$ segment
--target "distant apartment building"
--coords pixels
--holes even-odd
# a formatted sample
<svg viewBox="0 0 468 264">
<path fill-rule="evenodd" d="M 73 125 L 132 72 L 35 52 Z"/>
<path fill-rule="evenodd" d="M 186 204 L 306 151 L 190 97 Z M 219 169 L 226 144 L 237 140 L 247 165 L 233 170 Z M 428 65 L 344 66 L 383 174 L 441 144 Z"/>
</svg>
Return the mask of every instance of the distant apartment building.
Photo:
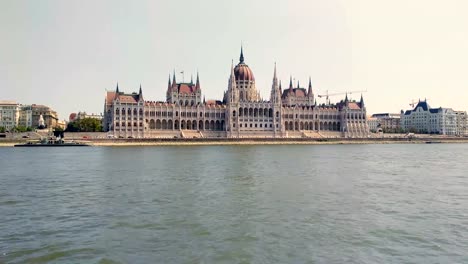
<svg viewBox="0 0 468 264">
<path fill-rule="evenodd" d="M 47 128 L 53 128 L 57 126 L 58 121 L 58 117 L 57 112 L 50 108 L 50 107 L 43 105 L 39 105 L 33 104 L 32 106 L 31 104 L 32 112 L 32 127 L 36 128 L 37 127 L 39 126 L 39 121 L 41 115 L 44 119 L 44 123 Z"/>
<path fill-rule="evenodd" d="M 46 127 L 51 128 L 56 127 L 58 119 L 57 113 L 48 106 L 40 105 L 32 104 L 34 105 L 22 105 L 16 102 L 12 101 L 0 101 L 0 127 L 3 127 L 7 130 L 11 130 L 12 128 L 20 126 L 25 127 L 37 128 L 39 125 L 39 119 L 42 114 Z"/>
<path fill-rule="evenodd" d="M 370 132 L 377 132 L 377 131 L 379 124 L 379 119 L 371 116 L 368 116 L 367 119 L 368 125 Z"/>
<path fill-rule="evenodd" d="M 450 108 L 431 108 L 425 99 L 424 101 L 419 102 L 414 109 L 405 111 L 401 113 L 401 127 L 407 131 L 413 131 L 419 133 L 437 134 L 446 135 L 462 135 L 466 133 L 466 120 L 466 112 L 462 111 L 455 111 Z"/>
<path fill-rule="evenodd" d="M 377 113 L 379 114 L 374 114 L 370 117 L 375 119 L 375 124 L 376 122 L 378 128 L 381 128 L 385 133 L 385 131 L 390 132 L 397 132 L 399 131 L 401 127 L 400 122 L 401 117 L 400 114 L 392 113 Z"/>
<path fill-rule="evenodd" d="M 77 113 L 71 113 L 69 116 L 69 122 L 71 122 L 82 119 L 87 118 L 91 118 L 96 119 L 101 121 L 103 119 L 103 115 L 101 114 L 97 114 L 91 113 L 93 114 L 88 114 L 85 112 L 81 112 L 81 111 Z"/>
<path fill-rule="evenodd" d="M 467 112 L 465 111 L 455 111 L 456 118 L 457 122 L 456 127 L 457 131 L 456 134 L 459 135 L 464 136 L 468 136 L 468 123 Z"/>
<path fill-rule="evenodd" d="M 20 126 L 27 127 L 32 127 L 32 106 L 30 105 L 22 105 L 20 108 L 20 112 L 18 125 Z"/>
<path fill-rule="evenodd" d="M 4 127 L 6 130 L 10 130 L 18 125 L 19 120 L 20 116 L 20 106 L 21 105 L 16 102 L 12 101 L 0 101 L 0 127 Z"/>
</svg>

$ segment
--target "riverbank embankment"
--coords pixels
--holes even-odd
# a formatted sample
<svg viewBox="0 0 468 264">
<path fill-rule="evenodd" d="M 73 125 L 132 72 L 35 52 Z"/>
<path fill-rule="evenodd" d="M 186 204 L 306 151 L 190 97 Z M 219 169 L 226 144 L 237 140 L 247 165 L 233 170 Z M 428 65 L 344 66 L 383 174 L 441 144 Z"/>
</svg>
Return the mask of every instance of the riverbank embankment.
<svg viewBox="0 0 468 264">
<path fill-rule="evenodd" d="M 194 138 L 190 139 L 184 138 L 167 138 L 123 139 L 87 139 L 86 142 L 94 146 L 176 146 L 219 145 L 316 145 L 339 144 L 424 144 L 447 143 L 468 143 L 468 137 L 448 137 L 444 138 L 436 137 L 414 138 L 410 139 L 406 138 L 322 138 L 318 139 L 304 138 L 216 138 Z M 10 147 L 20 143 L 24 143 L 28 140 L 10 140 L 0 140 L 0 146 Z"/>
</svg>

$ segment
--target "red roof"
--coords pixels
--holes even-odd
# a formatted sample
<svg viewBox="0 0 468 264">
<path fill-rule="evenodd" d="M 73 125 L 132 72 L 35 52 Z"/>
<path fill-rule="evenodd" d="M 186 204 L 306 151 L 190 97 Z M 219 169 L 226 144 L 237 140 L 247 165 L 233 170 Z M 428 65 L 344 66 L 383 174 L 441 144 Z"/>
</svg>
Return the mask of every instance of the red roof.
<svg viewBox="0 0 468 264">
<path fill-rule="evenodd" d="M 359 104 L 355 102 L 352 102 L 348 103 L 348 108 L 351 109 L 358 110 L 362 108 L 358 105 Z"/>
<path fill-rule="evenodd" d="M 108 105 L 112 104 L 113 101 L 115 97 L 116 93 L 114 92 L 108 91 L 106 97 L 106 102 Z"/>
<path fill-rule="evenodd" d="M 188 94 L 195 93 L 196 91 L 196 86 L 193 84 L 182 83 L 177 85 L 180 87 L 178 87 L 179 93 L 184 94 Z"/>
<path fill-rule="evenodd" d="M 77 114 L 75 113 L 71 113 L 69 116 L 69 121 L 72 121 L 76 119 Z"/>
<path fill-rule="evenodd" d="M 129 95 L 119 95 L 119 97 L 118 98 L 121 103 L 138 103 L 138 99 L 134 97 L 139 97 L 136 95 L 137 96 Z"/>
</svg>

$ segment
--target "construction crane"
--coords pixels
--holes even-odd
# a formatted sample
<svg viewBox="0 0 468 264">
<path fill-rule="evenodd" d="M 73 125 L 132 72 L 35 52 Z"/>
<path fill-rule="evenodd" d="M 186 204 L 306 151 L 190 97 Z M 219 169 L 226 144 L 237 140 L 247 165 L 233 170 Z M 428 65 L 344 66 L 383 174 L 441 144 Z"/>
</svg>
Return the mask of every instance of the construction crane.
<svg viewBox="0 0 468 264">
<path fill-rule="evenodd" d="M 414 106 L 419 102 L 416 102 L 413 98 L 411 102 L 409 105 L 413 108 L 414 108 Z"/>
<path fill-rule="evenodd" d="M 332 96 L 340 95 L 345 94 L 363 93 L 367 92 L 367 90 L 365 90 L 349 91 L 345 92 L 329 93 L 328 89 L 325 94 L 321 94 L 317 95 L 320 99 L 321 98 L 325 97 L 326 99 L 327 104 L 331 104 L 330 103 L 329 97 Z"/>
</svg>

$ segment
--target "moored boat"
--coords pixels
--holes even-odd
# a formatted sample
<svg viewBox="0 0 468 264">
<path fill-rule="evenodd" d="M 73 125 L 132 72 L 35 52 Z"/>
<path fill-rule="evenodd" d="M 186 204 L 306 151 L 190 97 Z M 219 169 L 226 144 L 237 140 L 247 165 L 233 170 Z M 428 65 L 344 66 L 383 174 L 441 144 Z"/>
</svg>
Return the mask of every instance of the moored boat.
<svg viewBox="0 0 468 264">
<path fill-rule="evenodd" d="M 48 139 L 50 140 L 45 139 L 35 142 L 31 141 L 23 144 L 15 144 L 14 147 L 79 147 L 90 146 L 89 144 L 81 142 L 77 142 L 73 141 L 67 142 L 62 139 L 58 138 L 60 139 Z"/>
</svg>

